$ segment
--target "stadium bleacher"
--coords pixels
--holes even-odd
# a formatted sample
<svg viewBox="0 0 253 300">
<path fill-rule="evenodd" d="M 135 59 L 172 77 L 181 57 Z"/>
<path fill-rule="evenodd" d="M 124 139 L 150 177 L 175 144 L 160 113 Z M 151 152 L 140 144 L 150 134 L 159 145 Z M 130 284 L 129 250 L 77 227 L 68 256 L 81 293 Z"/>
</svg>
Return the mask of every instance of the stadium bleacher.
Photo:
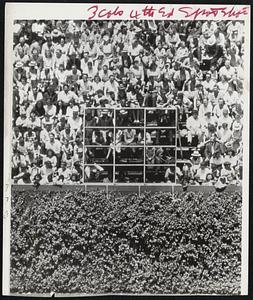
<svg viewBox="0 0 253 300">
<path fill-rule="evenodd" d="M 244 43 L 244 23 L 239 21 L 178 21 L 155 21 L 153 29 L 149 28 L 147 21 L 115 21 L 101 22 L 45 20 L 16 21 L 14 37 L 13 78 L 13 129 L 12 180 L 15 185 L 63 185 L 95 183 L 100 184 L 118 184 L 127 183 L 146 184 L 159 183 L 167 185 L 240 185 L 242 180 L 243 83 Z"/>
</svg>

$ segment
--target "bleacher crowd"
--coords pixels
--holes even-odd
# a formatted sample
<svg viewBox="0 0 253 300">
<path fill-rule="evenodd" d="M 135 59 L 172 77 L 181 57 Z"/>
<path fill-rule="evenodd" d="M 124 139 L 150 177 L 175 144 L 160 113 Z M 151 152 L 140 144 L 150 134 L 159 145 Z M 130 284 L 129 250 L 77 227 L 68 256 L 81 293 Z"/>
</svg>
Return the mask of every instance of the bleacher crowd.
<svg viewBox="0 0 253 300">
<path fill-rule="evenodd" d="M 87 145 L 104 145 L 104 161 L 112 164 L 114 152 L 120 157 L 122 145 L 143 144 L 143 138 L 148 145 L 173 145 L 175 141 L 182 154 L 178 166 L 165 172 L 163 180 L 170 183 L 169 174 L 174 171 L 175 182 L 183 184 L 240 184 L 242 177 L 242 146 L 244 87 L 244 24 L 239 21 L 85 21 L 31 20 L 14 22 L 13 67 L 13 97 L 12 178 L 14 183 L 23 184 L 68 184 L 91 181 L 101 181 L 100 175 L 104 170 L 103 164 L 97 163 L 93 149 Z M 145 138 L 142 131 L 131 128 L 143 125 L 144 119 L 143 107 L 157 108 L 156 112 L 147 116 L 152 126 L 175 126 L 175 119 L 179 120 L 177 132 L 169 131 L 163 141 L 161 135 L 157 132 L 155 140 L 151 140 L 152 132 L 146 131 Z M 168 163 L 168 157 L 161 160 L 159 155 L 166 150 L 150 147 L 150 151 L 146 151 L 146 162 L 159 163 Z M 111 128 L 118 125 L 126 128 L 116 132 L 115 140 Z M 171 114 L 170 108 L 176 109 L 177 116 Z M 109 176 L 103 179 L 109 182 L 113 179 Z M 118 116 L 114 114 L 116 107 Z"/>
</svg>

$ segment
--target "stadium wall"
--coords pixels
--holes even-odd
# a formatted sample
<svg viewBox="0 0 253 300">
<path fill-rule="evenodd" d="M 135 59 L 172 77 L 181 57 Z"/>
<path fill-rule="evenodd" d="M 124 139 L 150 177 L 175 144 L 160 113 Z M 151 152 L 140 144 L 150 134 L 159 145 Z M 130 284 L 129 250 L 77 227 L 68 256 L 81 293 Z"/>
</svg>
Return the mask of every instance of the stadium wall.
<svg viewBox="0 0 253 300">
<path fill-rule="evenodd" d="M 183 192 L 183 189 L 181 185 L 163 185 L 159 184 L 155 185 L 144 185 L 128 184 L 122 185 L 124 184 L 118 185 L 108 184 L 104 185 L 94 184 L 88 184 L 84 185 L 65 185 L 61 186 L 49 185 L 42 185 L 38 187 L 34 187 L 33 185 L 12 185 L 12 191 L 30 191 L 34 190 L 45 191 L 45 192 L 50 191 L 75 190 L 85 189 L 85 191 L 104 190 L 108 193 L 111 192 L 119 192 L 124 194 L 127 193 L 136 193 L 140 194 L 144 192 L 153 192 L 151 193 L 160 192 L 172 192 L 170 193 L 179 192 Z M 215 188 L 212 186 L 188 186 L 187 192 L 198 192 L 207 194 L 213 192 L 215 192 Z M 225 191 L 230 193 L 237 192 L 241 192 L 243 187 L 234 185 L 228 185 Z"/>
</svg>

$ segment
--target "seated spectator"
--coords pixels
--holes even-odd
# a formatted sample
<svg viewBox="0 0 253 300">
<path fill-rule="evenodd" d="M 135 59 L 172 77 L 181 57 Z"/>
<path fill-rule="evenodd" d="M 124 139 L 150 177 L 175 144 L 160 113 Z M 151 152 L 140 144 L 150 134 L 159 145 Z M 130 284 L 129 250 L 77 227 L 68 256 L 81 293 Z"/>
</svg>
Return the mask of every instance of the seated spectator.
<svg viewBox="0 0 253 300">
<path fill-rule="evenodd" d="M 36 102 L 34 107 L 33 110 L 37 117 L 38 116 L 40 118 L 44 117 L 45 113 L 46 113 L 45 110 L 43 103 L 43 102 L 44 101 L 40 100 Z"/>
<path fill-rule="evenodd" d="M 218 130 L 217 135 L 222 145 L 223 151 L 224 153 L 226 150 L 227 145 L 231 143 L 232 137 L 232 131 L 229 129 L 228 124 L 227 122 L 223 121 L 221 128 Z"/>
<path fill-rule="evenodd" d="M 211 72 L 207 72 L 206 75 L 206 79 L 202 84 L 206 92 L 209 93 L 213 91 L 213 88 L 215 84 L 215 80 L 214 82 L 211 77 L 212 76 Z"/>
<path fill-rule="evenodd" d="M 213 111 L 214 116 L 219 119 L 221 117 L 222 117 L 224 109 L 228 111 L 229 111 L 228 108 L 228 107 L 225 103 L 223 98 L 219 98 L 218 103 L 214 108 Z"/>
<path fill-rule="evenodd" d="M 213 88 L 212 92 L 209 92 L 208 94 L 208 98 L 211 103 L 213 108 L 218 104 L 218 101 L 221 97 L 222 99 L 222 96 L 220 92 L 219 88 L 217 84 L 216 83 L 213 87 Z"/>
<path fill-rule="evenodd" d="M 71 85 L 75 85 L 78 81 L 81 76 L 81 71 L 77 69 L 77 66 L 76 65 L 72 65 L 71 70 L 67 72 L 67 77 L 66 82 Z"/>
<path fill-rule="evenodd" d="M 23 137 L 21 132 L 19 128 L 20 127 L 15 126 L 13 129 L 13 133 L 12 140 L 13 147 L 15 147 L 17 144 L 19 140 L 19 139 Z"/>
<path fill-rule="evenodd" d="M 13 129 L 12 178 L 16 183 L 55 184 L 92 182 L 137 182 L 144 180 L 174 184 L 176 179 L 186 189 L 188 185 L 211 185 L 220 190 L 225 189 L 228 184 L 240 184 L 242 180 L 242 132 L 243 128 L 244 84 L 245 40 L 243 26 L 240 22 L 230 21 L 219 22 L 209 21 L 178 22 L 171 19 L 169 23 L 153 22 L 141 19 L 137 22 L 113 21 L 102 23 L 71 20 L 67 21 L 35 21 L 29 22 L 15 21 L 13 74 Z M 158 165 L 148 167 L 147 177 L 142 179 L 138 174 L 134 180 L 131 172 L 112 164 L 123 162 Z M 233 180 L 226 180 L 226 176 L 232 169 L 234 173 Z M 225 161 L 232 161 L 229 168 L 223 161 L 223 152 Z M 173 166 L 161 168 L 160 164 L 168 164 Z M 191 147 L 199 147 L 193 151 Z"/>
<path fill-rule="evenodd" d="M 15 65 L 15 66 L 13 74 L 14 79 L 13 77 L 13 79 L 16 85 L 20 82 L 21 82 L 21 78 L 25 78 L 27 77 L 27 73 L 25 67 L 24 69 L 24 65 L 23 62 L 19 61 L 17 61 Z"/>
<path fill-rule="evenodd" d="M 53 150 L 49 148 L 47 151 L 47 153 L 43 158 L 43 163 L 45 164 L 46 161 L 50 161 L 53 167 L 55 168 L 57 165 L 57 157 L 55 155 Z"/>
<path fill-rule="evenodd" d="M 54 118 L 56 114 L 56 106 L 53 104 L 52 100 L 48 97 L 46 100 L 46 105 L 44 105 L 45 113 L 46 114 L 50 116 L 52 118 Z"/>
<path fill-rule="evenodd" d="M 41 121 L 36 115 L 34 111 L 33 110 L 30 114 L 30 116 L 27 120 L 27 123 L 26 123 L 28 130 L 29 128 L 35 131 L 38 131 L 41 127 Z"/>
<path fill-rule="evenodd" d="M 112 117 L 109 116 L 109 110 L 107 109 L 103 109 L 101 112 L 101 116 L 98 120 L 97 126 L 102 127 L 112 127 L 113 125 Z"/>
<path fill-rule="evenodd" d="M 221 151 L 217 150 L 212 154 L 212 155 L 210 159 L 210 164 L 212 171 L 213 172 L 217 171 L 221 171 L 224 160 L 223 156 L 221 155 Z"/>
<path fill-rule="evenodd" d="M 30 176 L 31 176 L 30 172 L 30 168 L 28 166 L 21 164 L 20 166 L 20 170 L 21 172 L 15 176 L 13 177 L 14 181 L 14 183 L 21 184 L 30 184 L 31 182 Z"/>
<path fill-rule="evenodd" d="M 64 84 L 67 80 L 67 72 L 63 64 L 60 64 L 58 68 L 56 69 L 54 74 L 56 79 L 58 80 L 59 86 L 61 88 L 63 88 Z"/>
<path fill-rule="evenodd" d="M 234 90 L 233 86 L 230 85 L 225 93 L 223 97 L 224 101 L 228 106 L 229 108 L 235 105 L 238 101 L 239 96 L 237 91 Z"/>
<path fill-rule="evenodd" d="M 55 133 L 53 129 L 53 122 L 49 120 L 48 121 L 44 121 L 46 122 L 44 123 L 42 129 L 40 133 L 40 142 L 44 144 L 48 141 L 49 141 L 49 134 L 52 133 L 50 132 Z"/>
<path fill-rule="evenodd" d="M 232 184 L 234 182 L 235 178 L 235 174 L 233 168 L 231 168 L 231 163 L 230 161 L 226 159 L 226 161 L 224 158 L 223 167 L 221 170 L 221 177 L 222 177 L 226 178 L 226 182 L 229 184 Z"/>
<path fill-rule="evenodd" d="M 67 163 L 62 161 L 61 166 L 58 170 L 57 175 L 58 175 L 57 180 L 57 184 L 70 184 L 71 182 L 71 171 L 68 167 L 67 169 Z"/>
<path fill-rule="evenodd" d="M 70 126 L 71 130 L 75 131 L 76 132 L 81 130 L 82 124 L 82 119 L 79 115 L 79 110 L 78 106 L 74 106 L 72 110 L 72 118 L 71 115 L 68 119 L 68 122 Z"/>
<path fill-rule="evenodd" d="M 51 161 L 46 159 L 43 165 L 40 170 L 41 179 L 39 183 L 41 185 L 45 185 L 51 183 L 53 183 L 53 178 L 55 170 L 55 169 L 52 165 Z"/>
<path fill-rule="evenodd" d="M 169 167 L 168 167 L 165 173 L 164 178 L 166 183 L 171 183 L 169 184 L 175 183 L 175 172 L 171 170 L 173 169 Z"/>
<path fill-rule="evenodd" d="M 128 128 L 123 131 L 124 141 L 125 144 L 130 144 L 134 142 L 136 137 L 136 130 L 134 129 Z"/>
<path fill-rule="evenodd" d="M 155 162 L 155 153 L 156 149 L 153 147 L 148 147 L 146 150 L 146 163 L 149 164 L 154 164 Z"/>
<path fill-rule="evenodd" d="M 77 151 L 81 152 L 81 149 L 83 152 L 83 145 L 81 136 L 77 134 L 76 136 L 74 145 L 73 150 L 73 154 L 75 155 L 79 152 Z"/>
<path fill-rule="evenodd" d="M 222 114 L 218 120 L 218 127 L 220 128 L 224 122 L 225 123 L 228 125 L 228 129 L 230 129 L 232 125 L 233 120 L 232 119 L 229 115 L 229 110 L 226 108 L 224 108 L 222 112 Z"/>
<path fill-rule="evenodd" d="M 225 76 L 224 77 L 227 81 L 231 79 L 235 71 L 235 70 L 232 66 L 231 68 L 230 61 L 228 60 L 226 60 L 224 66 L 220 68 L 219 74 L 220 78 L 221 76 Z"/>
<path fill-rule="evenodd" d="M 48 150 L 52 150 L 53 152 L 56 156 L 59 161 L 61 154 L 61 148 L 62 146 L 60 141 L 56 139 L 55 138 L 55 134 L 53 133 L 49 133 L 49 142 L 48 140 L 45 144 L 45 148 L 48 152 Z"/>
<path fill-rule="evenodd" d="M 26 112 L 22 107 L 20 111 L 20 115 L 16 120 L 16 125 L 19 129 L 21 132 L 25 132 L 27 128 L 27 119 Z"/>
<path fill-rule="evenodd" d="M 69 88 L 68 84 L 66 84 L 63 86 L 63 90 L 58 93 L 58 101 L 61 100 L 64 106 L 67 106 L 69 103 L 72 98 L 77 104 L 78 102 L 78 97 L 73 91 L 69 90 Z"/>
<path fill-rule="evenodd" d="M 107 143 L 106 136 L 103 131 L 98 130 L 94 130 L 92 134 L 92 144 L 97 145 L 105 145 Z"/>
<path fill-rule="evenodd" d="M 61 68 L 60 67 L 61 65 L 62 69 L 66 69 L 67 61 L 67 57 L 63 54 L 61 49 L 59 47 L 57 50 L 56 48 L 55 54 L 53 58 L 52 66 L 56 71 Z"/>
<path fill-rule="evenodd" d="M 206 175 L 206 180 L 203 182 L 202 183 L 203 186 L 213 186 L 215 182 L 213 174 L 211 172 Z"/>
<path fill-rule="evenodd" d="M 203 184 L 201 183 L 206 182 L 206 179 L 207 175 L 211 173 L 210 169 L 206 166 L 206 161 L 205 163 L 204 161 L 200 163 L 200 167 L 197 171 L 195 175 L 195 177 L 200 184 Z"/>
<path fill-rule="evenodd" d="M 64 129 L 60 131 L 60 140 L 62 143 L 66 141 L 70 142 L 68 143 L 73 143 L 75 140 L 76 134 L 74 130 L 72 128 L 71 130 L 71 125 L 69 123 L 65 123 L 65 125 Z"/>
<path fill-rule="evenodd" d="M 205 143 L 204 148 L 204 152 L 206 160 L 209 160 L 212 156 L 214 153 L 219 152 L 221 153 L 222 151 L 222 147 L 220 141 L 218 140 L 217 133 L 213 133 L 209 140 Z"/>
<path fill-rule="evenodd" d="M 187 119 L 186 126 L 186 127 L 188 131 L 188 143 L 191 144 L 192 144 L 192 140 L 195 136 L 197 138 L 197 142 L 196 143 L 200 142 L 202 137 L 201 124 L 201 122 L 198 116 L 198 110 L 194 109 L 193 108 L 192 115 Z"/>
<path fill-rule="evenodd" d="M 202 100 L 202 104 L 200 104 L 198 112 L 199 116 L 199 119 L 203 120 L 205 116 L 206 112 L 210 112 L 212 115 L 212 106 L 210 102 L 209 102 L 207 98 L 205 98 Z"/>
<path fill-rule="evenodd" d="M 191 167 L 191 173 L 194 177 L 195 176 L 197 172 L 200 167 L 200 165 L 203 161 L 203 157 L 202 159 L 201 155 L 198 150 L 194 150 L 192 154 L 191 155 L 190 160 L 192 164 Z"/>
</svg>

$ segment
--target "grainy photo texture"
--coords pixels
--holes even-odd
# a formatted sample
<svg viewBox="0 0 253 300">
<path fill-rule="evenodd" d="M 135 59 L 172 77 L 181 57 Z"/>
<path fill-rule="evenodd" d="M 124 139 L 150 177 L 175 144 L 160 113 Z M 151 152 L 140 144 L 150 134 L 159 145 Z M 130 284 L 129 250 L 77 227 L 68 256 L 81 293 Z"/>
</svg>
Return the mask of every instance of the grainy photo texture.
<svg viewBox="0 0 253 300">
<path fill-rule="evenodd" d="M 177 20 L 120 20 L 22 20 L 13 21 L 13 63 L 11 188 L 10 294 L 108 294 L 215 294 L 236 295 L 241 293 L 241 253 L 242 207 L 244 103 L 249 100 L 244 97 L 245 37 L 244 20 L 197 20 L 193 21 Z"/>
</svg>

